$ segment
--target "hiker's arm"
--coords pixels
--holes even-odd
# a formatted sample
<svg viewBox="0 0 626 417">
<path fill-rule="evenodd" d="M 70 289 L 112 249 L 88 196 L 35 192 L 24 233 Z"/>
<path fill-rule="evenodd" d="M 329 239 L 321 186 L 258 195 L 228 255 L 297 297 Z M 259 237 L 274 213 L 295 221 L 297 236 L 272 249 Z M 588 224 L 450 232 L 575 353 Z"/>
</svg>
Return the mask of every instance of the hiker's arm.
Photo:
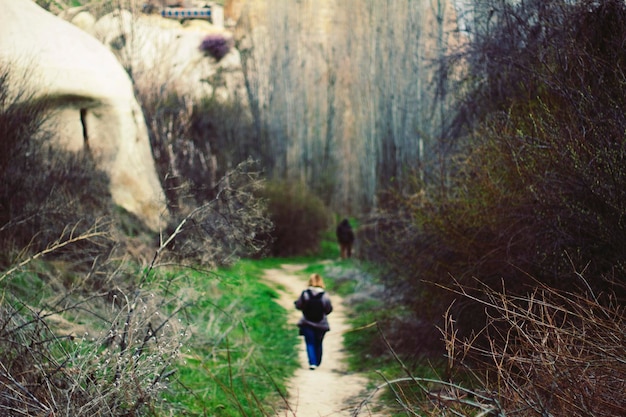
<svg viewBox="0 0 626 417">
<path fill-rule="evenodd" d="M 333 307 L 331 301 L 329 297 L 325 295 L 324 298 L 324 311 L 326 315 L 330 314 L 333 310 Z"/>
<path fill-rule="evenodd" d="M 295 304 L 295 308 L 299 310 L 302 310 L 303 307 L 305 302 L 304 295 L 304 291 L 300 296 L 294 303 Z"/>
</svg>

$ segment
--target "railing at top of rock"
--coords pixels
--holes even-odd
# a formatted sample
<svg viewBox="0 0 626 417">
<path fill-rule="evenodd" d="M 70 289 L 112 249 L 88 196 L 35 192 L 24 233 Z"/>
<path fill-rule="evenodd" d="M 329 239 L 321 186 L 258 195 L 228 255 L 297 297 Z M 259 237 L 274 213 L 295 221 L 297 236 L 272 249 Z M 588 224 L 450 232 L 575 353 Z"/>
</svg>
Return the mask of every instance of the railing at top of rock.
<svg viewBox="0 0 626 417">
<path fill-rule="evenodd" d="M 204 19 L 211 20 L 211 11 L 210 7 L 195 8 L 173 7 L 167 7 L 161 10 L 161 16 L 165 18 L 176 19 L 180 20 L 187 19 Z"/>
</svg>

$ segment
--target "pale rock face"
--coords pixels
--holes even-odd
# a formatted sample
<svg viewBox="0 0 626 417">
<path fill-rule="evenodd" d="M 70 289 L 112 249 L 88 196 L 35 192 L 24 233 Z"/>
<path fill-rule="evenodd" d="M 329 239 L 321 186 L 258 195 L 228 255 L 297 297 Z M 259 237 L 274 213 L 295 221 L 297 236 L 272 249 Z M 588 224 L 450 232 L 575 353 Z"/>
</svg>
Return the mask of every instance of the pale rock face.
<svg viewBox="0 0 626 417">
<path fill-rule="evenodd" d="M 189 20 L 183 25 L 176 21 L 155 15 L 133 14 L 124 10 L 114 12 L 100 18 L 92 28 L 93 35 L 111 49 L 123 66 L 132 70 L 133 78 L 137 87 L 141 90 L 164 91 L 174 92 L 196 100 L 213 96 L 222 101 L 232 100 L 235 96 L 244 101 L 247 97 L 239 52 L 233 47 L 229 53 L 218 62 L 202 53 L 199 48 L 204 38 L 210 34 L 220 34 L 229 40 L 233 36 L 222 27 L 203 21 Z"/>
<path fill-rule="evenodd" d="M 114 202 L 140 218 L 153 230 L 158 230 L 162 218 L 166 213 L 164 194 L 157 176 L 146 127 L 140 106 L 135 98 L 131 81 L 113 54 L 97 40 L 71 24 L 47 12 L 30 0 L 0 0 L 0 59 L 11 63 L 12 68 L 29 75 L 26 85 L 37 92 L 37 96 L 55 102 L 56 109 L 50 122 L 57 142 L 69 150 L 78 150 L 88 147 L 97 160 L 99 165 L 110 176 L 110 189 Z"/>
<path fill-rule="evenodd" d="M 88 33 L 90 32 L 96 21 L 95 17 L 90 13 L 86 11 L 81 11 L 74 16 L 71 20 L 71 23 Z"/>
</svg>

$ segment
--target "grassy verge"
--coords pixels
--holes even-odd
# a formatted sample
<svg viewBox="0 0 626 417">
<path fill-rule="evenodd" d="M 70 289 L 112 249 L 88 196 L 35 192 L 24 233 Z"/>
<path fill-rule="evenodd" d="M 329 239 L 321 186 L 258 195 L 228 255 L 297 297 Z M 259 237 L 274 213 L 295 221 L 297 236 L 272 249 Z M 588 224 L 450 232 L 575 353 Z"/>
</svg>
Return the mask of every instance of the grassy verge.
<svg viewBox="0 0 626 417">
<path fill-rule="evenodd" d="M 295 346 L 298 342 L 297 334 L 287 324 L 287 312 L 274 301 L 279 295 L 260 281 L 264 262 L 242 261 L 232 268 L 220 270 L 213 274 L 186 271 L 177 291 L 196 291 L 196 301 L 187 308 L 185 320 L 189 325 L 192 336 L 183 350 L 183 361 L 178 369 L 178 374 L 172 390 L 167 395 L 168 403 L 178 409 L 177 415 L 209 415 L 234 416 L 273 415 L 285 392 L 285 381 L 298 364 Z"/>
</svg>

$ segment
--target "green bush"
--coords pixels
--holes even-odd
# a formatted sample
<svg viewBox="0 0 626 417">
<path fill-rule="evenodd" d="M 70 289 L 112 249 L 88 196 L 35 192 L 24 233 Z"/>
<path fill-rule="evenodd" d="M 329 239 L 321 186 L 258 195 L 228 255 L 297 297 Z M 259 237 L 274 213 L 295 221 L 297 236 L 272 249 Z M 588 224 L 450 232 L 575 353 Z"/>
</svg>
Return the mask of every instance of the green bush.
<svg viewBox="0 0 626 417">
<path fill-rule="evenodd" d="M 259 195 L 267 200 L 269 215 L 274 225 L 274 229 L 271 233 L 272 247 L 271 251 L 273 256 L 288 256 L 312 254 L 319 250 L 323 235 L 330 225 L 332 218 L 327 208 L 320 199 L 311 193 L 301 184 L 277 181 L 268 183 Z"/>
</svg>

